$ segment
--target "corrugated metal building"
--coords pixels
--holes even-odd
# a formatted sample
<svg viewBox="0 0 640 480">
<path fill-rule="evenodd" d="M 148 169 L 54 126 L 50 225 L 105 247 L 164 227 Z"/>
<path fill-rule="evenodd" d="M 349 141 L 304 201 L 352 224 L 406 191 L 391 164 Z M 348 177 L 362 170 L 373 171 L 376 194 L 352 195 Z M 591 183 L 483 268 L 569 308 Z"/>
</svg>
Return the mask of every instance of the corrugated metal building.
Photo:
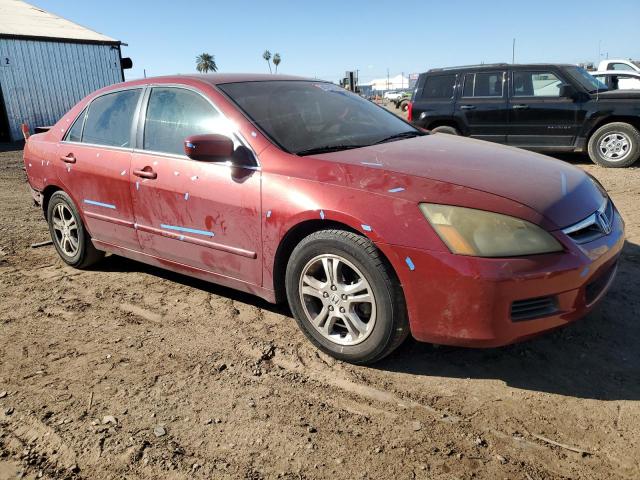
<svg viewBox="0 0 640 480">
<path fill-rule="evenodd" d="M 121 42 L 93 31 L 19 0 L 0 0 L 0 141 L 14 141 L 23 138 L 19 125 L 26 121 L 33 133 L 34 127 L 52 125 L 79 100 L 96 89 L 124 80 L 123 65 L 121 54 Z"/>
</svg>

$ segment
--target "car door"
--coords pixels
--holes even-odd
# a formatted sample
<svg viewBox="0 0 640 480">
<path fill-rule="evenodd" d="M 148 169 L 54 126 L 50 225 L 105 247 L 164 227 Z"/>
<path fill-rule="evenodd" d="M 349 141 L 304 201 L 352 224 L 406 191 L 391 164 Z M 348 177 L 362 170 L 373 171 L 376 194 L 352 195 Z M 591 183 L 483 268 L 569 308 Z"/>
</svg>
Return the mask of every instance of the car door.
<svg viewBox="0 0 640 480">
<path fill-rule="evenodd" d="M 507 101 L 505 85 L 506 72 L 501 70 L 465 73 L 461 78 L 461 83 L 455 108 L 455 115 L 462 120 L 468 135 L 475 138 L 501 143 L 506 143 L 508 123 Z"/>
<path fill-rule="evenodd" d="M 130 167 L 135 136 L 134 122 L 142 95 L 142 88 L 131 88 L 107 93 L 95 98 L 77 118 L 57 147 L 56 172 L 62 184 L 82 213 L 86 227 L 94 239 L 122 247 L 138 250 L 140 245 L 134 228 L 134 217 L 130 187 L 131 176 Z"/>
<path fill-rule="evenodd" d="M 241 138 L 233 133 L 233 127 L 205 96 L 194 90 L 177 86 L 154 86 L 146 93 L 140 116 L 137 146 L 132 159 L 132 170 L 137 179 L 131 188 L 138 236 L 143 252 L 156 257 L 253 284 L 261 284 L 261 260 L 260 184 L 261 174 L 253 154 Z M 203 162 L 189 159 L 184 153 L 184 141 L 186 137 L 205 133 L 223 133 L 234 140 L 236 158 L 221 162 Z"/>
<path fill-rule="evenodd" d="M 511 79 L 509 113 L 509 125 L 508 144 L 520 147 L 547 147 L 552 148 L 573 146 L 581 125 L 578 121 L 580 103 L 571 98 L 560 96 L 560 86 L 568 82 L 558 72 L 544 69 L 512 70 Z"/>
<path fill-rule="evenodd" d="M 635 75 L 620 73 L 622 74 L 616 75 L 617 79 L 617 85 L 618 89 L 623 90 L 636 90 L 640 89 L 640 77 Z"/>
</svg>

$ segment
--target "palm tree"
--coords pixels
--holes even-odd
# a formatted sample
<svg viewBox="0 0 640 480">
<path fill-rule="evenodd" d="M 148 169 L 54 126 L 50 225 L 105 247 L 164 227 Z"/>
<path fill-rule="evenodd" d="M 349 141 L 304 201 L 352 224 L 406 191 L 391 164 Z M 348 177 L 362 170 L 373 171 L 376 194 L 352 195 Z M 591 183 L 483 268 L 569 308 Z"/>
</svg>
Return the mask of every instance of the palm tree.
<svg viewBox="0 0 640 480">
<path fill-rule="evenodd" d="M 278 67 L 278 66 L 281 62 L 281 57 L 279 53 L 275 53 L 273 57 L 273 62 L 275 66 L 275 72 L 277 75 Z"/>
<path fill-rule="evenodd" d="M 196 68 L 198 72 L 204 73 L 208 73 L 209 71 L 216 72 L 218 68 L 215 61 L 215 56 L 207 53 L 203 53 L 196 57 Z"/>
<path fill-rule="evenodd" d="M 265 50 L 262 56 L 265 61 L 267 62 L 269 69 L 270 73 L 272 73 L 271 66 L 269 62 L 271 58 L 271 53 L 269 50 Z"/>
</svg>

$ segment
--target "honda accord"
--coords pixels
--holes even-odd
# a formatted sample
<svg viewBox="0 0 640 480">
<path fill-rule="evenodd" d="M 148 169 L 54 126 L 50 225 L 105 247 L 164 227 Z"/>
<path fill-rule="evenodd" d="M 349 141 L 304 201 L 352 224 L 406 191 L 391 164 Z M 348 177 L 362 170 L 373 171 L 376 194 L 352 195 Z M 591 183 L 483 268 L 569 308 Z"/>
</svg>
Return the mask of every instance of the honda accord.
<svg viewBox="0 0 640 480">
<path fill-rule="evenodd" d="M 132 81 L 101 89 L 78 103 L 49 130 L 29 137 L 23 157 L 33 198 L 43 209 L 55 248 L 64 262 L 78 268 L 88 268 L 108 252 L 255 294 L 271 302 L 287 302 L 303 333 L 320 349 L 341 360 L 356 363 L 372 363 L 391 353 L 410 334 L 419 341 L 474 347 L 501 346 L 566 325 L 586 314 L 600 301 L 613 280 L 624 239 L 624 223 L 602 185 L 579 169 L 541 155 L 472 139 L 430 133 L 413 126 L 384 109 L 331 83 L 286 76 L 220 74 L 165 77 Z"/>
</svg>

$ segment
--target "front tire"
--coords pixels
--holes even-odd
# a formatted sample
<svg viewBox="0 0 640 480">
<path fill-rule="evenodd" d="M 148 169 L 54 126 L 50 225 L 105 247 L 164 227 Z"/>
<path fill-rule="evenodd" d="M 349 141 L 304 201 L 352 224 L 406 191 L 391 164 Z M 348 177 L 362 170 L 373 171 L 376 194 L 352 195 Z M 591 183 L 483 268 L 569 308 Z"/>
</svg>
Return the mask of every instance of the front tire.
<svg viewBox="0 0 640 480">
<path fill-rule="evenodd" d="M 455 127 L 443 125 L 445 126 L 439 126 L 432 129 L 431 132 L 436 133 L 442 133 L 446 134 L 455 135 L 457 136 L 461 134 L 459 132 Z"/>
<path fill-rule="evenodd" d="M 630 166 L 637 161 L 640 156 L 640 133 L 636 128 L 629 124 L 621 122 L 612 122 L 601 127 L 590 137 L 588 145 L 588 152 L 590 157 L 593 162 L 601 166 L 609 168 L 622 168 Z"/>
<path fill-rule="evenodd" d="M 375 245 L 368 238 L 342 230 L 324 230 L 313 233 L 301 241 L 291 254 L 286 271 L 286 289 L 289 305 L 300 328 L 310 341 L 322 351 L 340 360 L 358 364 L 369 364 L 384 358 L 402 343 L 409 332 L 404 296 L 392 270 Z"/>
<path fill-rule="evenodd" d="M 65 263 L 76 268 L 83 269 L 93 265 L 104 257 L 104 252 L 97 250 L 94 246 L 78 212 L 77 208 L 68 194 L 63 191 L 55 191 L 49 201 L 47 211 L 47 218 L 52 241 L 59 255 Z"/>
</svg>

